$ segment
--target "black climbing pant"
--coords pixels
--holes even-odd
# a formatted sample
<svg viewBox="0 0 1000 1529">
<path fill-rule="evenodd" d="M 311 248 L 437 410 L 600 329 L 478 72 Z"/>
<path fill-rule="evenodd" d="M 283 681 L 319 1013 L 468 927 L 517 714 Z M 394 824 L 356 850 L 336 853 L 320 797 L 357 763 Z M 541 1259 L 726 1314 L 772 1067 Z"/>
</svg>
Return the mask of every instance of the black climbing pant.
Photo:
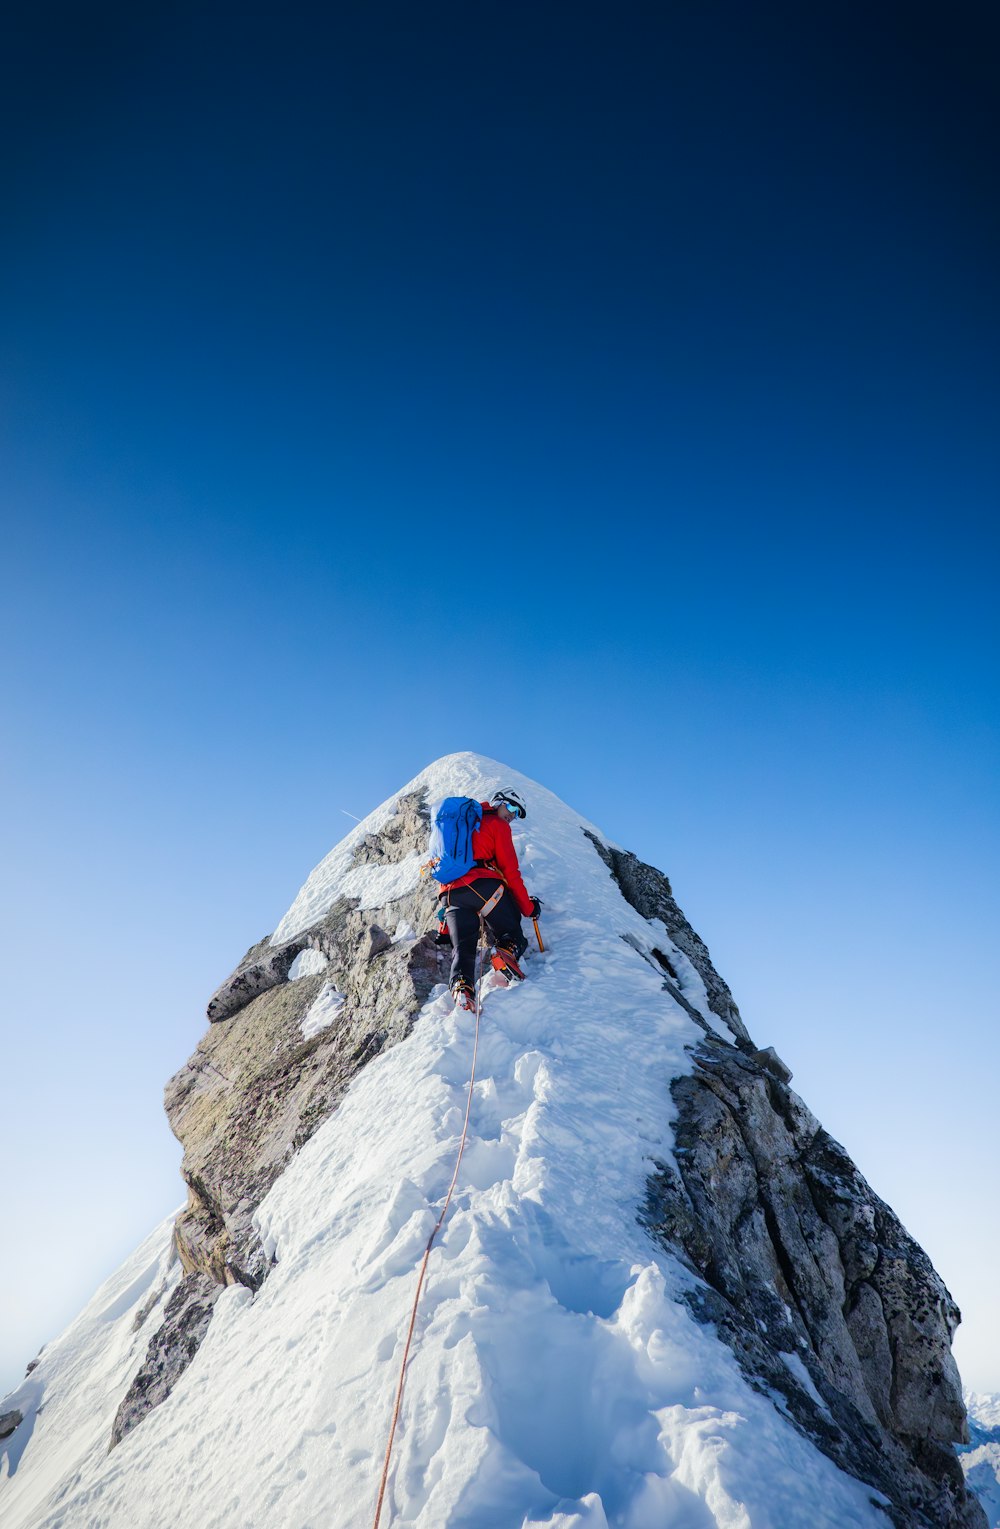
<svg viewBox="0 0 1000 1529">
<path fill-rule="evenodd" d="M 512 950 L 518 959 L 528 946 L 521 927 L 521 916 L 512 893 L 497 877 L 483 877 L 470 884 L 449 890 L 445 894 L 446 921 L 453 947 L 450 979 L 452 986 L 460 976 L 470 987 L 475 985 L 476 951 L 480 926 L 480 910 L 499 888 L 503 887 L 502 896 L 486 917 L 487 936 L 492 942 Z"/>
</svg>

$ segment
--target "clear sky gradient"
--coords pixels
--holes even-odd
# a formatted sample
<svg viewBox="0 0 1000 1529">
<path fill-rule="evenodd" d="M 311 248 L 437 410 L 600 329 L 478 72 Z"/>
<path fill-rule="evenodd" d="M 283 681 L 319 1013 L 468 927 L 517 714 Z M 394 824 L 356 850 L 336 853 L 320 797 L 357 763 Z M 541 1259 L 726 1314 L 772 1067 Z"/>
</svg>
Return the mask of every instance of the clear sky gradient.
<svg viewBox="0 0 1000 1529">
<path fill-rule="evenodd" d="M 0 90 L 4 237 L 0 243 L 0 509 L 3 515 L 2 734 L 4 1253 L 0 1261 L 1 1389 L 151 1225 L 184 1197 L 160 1089 L 197 1043 L 207 997 L 252 942 L 274 927 L 306 875 L 348 826 L 438 755 L 472 747 L 532 775 L 669 875 L 760 1043 L 778 1046 L 808 1103 L 926 1247 L 967 1316 L 956 1349 L 968 1384 L 1000 1390 L 996 1213 L 997 542 L 1000 315 L 996 9 L 986 5 L 526 5 L 233 8 L 209 5 L 90 10 L 41 5 L 11 24 Z"/>
</svg>

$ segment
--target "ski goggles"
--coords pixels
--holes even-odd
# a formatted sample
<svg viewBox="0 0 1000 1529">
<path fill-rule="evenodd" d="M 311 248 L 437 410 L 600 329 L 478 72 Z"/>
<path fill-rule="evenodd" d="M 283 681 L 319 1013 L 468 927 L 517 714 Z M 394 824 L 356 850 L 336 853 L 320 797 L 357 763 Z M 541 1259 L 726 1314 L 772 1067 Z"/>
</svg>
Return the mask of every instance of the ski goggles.
<svg viewBox="0 0 1000 1529">
<path fill-rule="evenodd" d="M 517 818 L 522 819 L 526 816 L 524 808 L 519 804 L 507 800 L 503 800 L 500 805 L 504 806 Z"/>
</svg>

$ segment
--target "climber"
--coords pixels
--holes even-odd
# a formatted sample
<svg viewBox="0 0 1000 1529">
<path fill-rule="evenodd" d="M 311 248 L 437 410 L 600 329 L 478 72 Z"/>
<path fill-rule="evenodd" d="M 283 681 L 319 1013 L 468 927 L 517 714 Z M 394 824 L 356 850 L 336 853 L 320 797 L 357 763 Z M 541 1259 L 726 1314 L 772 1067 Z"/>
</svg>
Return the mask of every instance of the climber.
<svg viewBox="0 0 1000 1529">
<path fill-rule="evenodd" d="M 524 974 L 518 962 L 527 945 L 521 926 L 521 915 L 538 918 L 541 903 L 527 893 L 521 876 L 510 828 L 511 820 L 527 816 L 523 800 L 511 789 L 496 792 L 489 803 L 482 802 L 482 819 L 472 838 L 473 867 L 462 877 L 443 886 L 445 918 L 452 945 L 451 988 L 458 1005 L 471 1011 L 475 1006 L 475 962 L 481 911 L 497 897 L 485 917 L 486 930 L 496 949 L 491 964 L 509 982 L 522 981 Z"/>
</svg>

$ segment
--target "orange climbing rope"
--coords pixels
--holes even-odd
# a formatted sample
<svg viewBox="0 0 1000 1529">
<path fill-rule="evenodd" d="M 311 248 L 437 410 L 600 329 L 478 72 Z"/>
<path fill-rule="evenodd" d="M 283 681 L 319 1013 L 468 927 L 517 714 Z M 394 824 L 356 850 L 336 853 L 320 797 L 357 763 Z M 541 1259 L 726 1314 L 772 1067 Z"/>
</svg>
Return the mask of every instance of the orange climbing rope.
<svg viewBox="0 0 1000 1529">
<path fill-rule="evenodd" d="M 375 1513 L 373 1529 L 378 1529 L 388 1478 L 392 1448 L 400 1410 L 407 1364 L 416 1321 L 418 1306 L 424 1283 L 431 1249 L 446 1216 L 457 1180 L 467 1137 L 475 1079 L 479 1037 L 481 1001 L 479 996 L 486 939 L 485 925 L 482 921 L 479 945 L 479 976 L 476 986 L 475 1019 L 475 1033 L 467 1105 L 462 1134 L 453 1174 L 441 1212 L 428 1240 L 421 1266 L 406 1339 Z"/>
</svg>

